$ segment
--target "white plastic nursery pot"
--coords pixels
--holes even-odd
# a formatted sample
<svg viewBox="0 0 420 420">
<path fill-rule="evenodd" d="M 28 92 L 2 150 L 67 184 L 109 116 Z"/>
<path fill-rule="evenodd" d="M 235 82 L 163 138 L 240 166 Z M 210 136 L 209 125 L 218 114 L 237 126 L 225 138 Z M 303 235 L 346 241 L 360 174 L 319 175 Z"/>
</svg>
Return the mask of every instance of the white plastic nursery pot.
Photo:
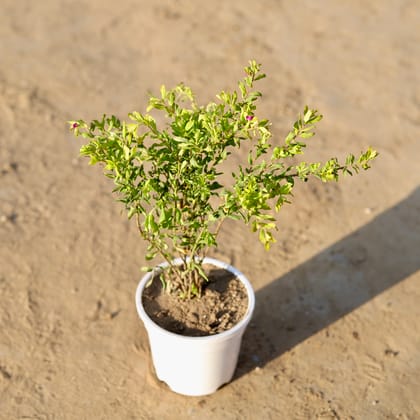
<svg viewBox="0 0 420 420">
<path fill-rule="evenodd" d="M 246 288 L 248 296 L 248 306 L 245 316 L 231 329 L 215 335 L 200 337 L 191 337 L 179 335 L 168 331 L 155 324 L 146 313 L 142 304 L 142 293 L 147 283 L 151 280 L 152 272 L 146 274 L 141 280 L 136 291 L 136 305 L 139 316 L 143 322 L 149 337 L 150 348 L 157 377 L 164 382 L 176 393 L 191 396 L 199 396 L 213 393 L 222 385 L 229 382 L 232 378 L 236 367 L 243 334 L 252 316 L 255 304 L 255 296 L 251 284 L 243 274 L 228 264 L 212 258 L 205 258 L 203 263 L 208 264 L 227 270 L 236 276 Z M 163 269 L 169 265 L 165 263 L 158 266 Z M 179 259 L 174 261 L 177 265 L 183 262 Z"/>
</svg>

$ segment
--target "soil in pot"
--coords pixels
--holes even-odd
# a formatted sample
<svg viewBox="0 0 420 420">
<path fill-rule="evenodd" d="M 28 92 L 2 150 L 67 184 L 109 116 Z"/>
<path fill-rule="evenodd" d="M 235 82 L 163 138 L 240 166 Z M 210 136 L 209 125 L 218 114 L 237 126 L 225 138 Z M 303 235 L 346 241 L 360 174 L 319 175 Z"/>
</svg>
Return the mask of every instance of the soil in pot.
<svg viewBox="0 0 420 420">
<path fill-rule="evenodd" d="M 241 281 L 236 278 L 233 274 L 226 270 L 209 266 L 205 267 L 209 280 L 204 289 L 202 297 L 189 300 L 181 300 L 176 297 L 165 292 L 159 279 L 155 278 L 150 286 L 145 288 L 143 292 L 142 303 L 147 314 L 155 323 L 166 330 L 180 335 L 197 337 L 216 334 L 228 330 L 238 323 L 245 315 L 248 305 L 248 299 L 246 290 Z"/>
</svg>

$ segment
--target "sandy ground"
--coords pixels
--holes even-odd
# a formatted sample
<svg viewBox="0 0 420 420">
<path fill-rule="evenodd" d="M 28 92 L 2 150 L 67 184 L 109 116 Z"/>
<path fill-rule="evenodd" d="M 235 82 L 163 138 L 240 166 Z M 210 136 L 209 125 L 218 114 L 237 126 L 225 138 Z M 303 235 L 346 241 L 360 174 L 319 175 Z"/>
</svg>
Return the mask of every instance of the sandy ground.
<svg viewBox="0 0 420 420">
<path fill-rule="evenodd" d="M 420 167 L 420 5 L 418 0 L 288 1 L 240 1 L 41 0 L 0 0 L 0 419 L 420 419 Z M 123 117 L 132 110 L 143 110 L 147 92 L 182 81 L 192 85 L 203 104 L 220 90 L 234 85 L 251 57 L 262 63 L 269 77 L 260 85 L 264 93 L 260 111 L 272 121 L 277 141 L 281 141 L 296 113 L 307 103 L 325 115 L 308 155 L 312 158 L 343 157 L 348 150 L 356 153 L 369 144 L 382 154 L 370 172 L 334 185 L 307 183 L 296 190 L 294 205 L 283 209 L 277 245 L 267 254 L 245 227 L 226 224 L 216 256 L 234 264 L 252 280 L 257 296 L 256 316 L 246 334 L 235 380 L 213 395 L 201 398 L 188 398 L 174 394 L 153 378 L 146 334 L 135 311 L 134 296 L 146 247 L 110 195 L 111 186 L 98 169 L 92 169 L 78 155 L 80 142 L 69 134 L 65 120 L 82 117 L 88 119 L 110 112 Z"/>
</svg>

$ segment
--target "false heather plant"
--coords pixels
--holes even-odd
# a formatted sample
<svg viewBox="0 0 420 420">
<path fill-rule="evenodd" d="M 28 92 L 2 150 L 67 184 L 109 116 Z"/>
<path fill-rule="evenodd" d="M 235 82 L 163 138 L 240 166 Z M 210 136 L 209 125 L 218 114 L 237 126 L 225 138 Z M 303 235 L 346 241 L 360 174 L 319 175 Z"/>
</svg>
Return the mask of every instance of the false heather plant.
<svg viewBox="0 0 420 420">
<path fill-rule="evenodd" d="M 81 135 L 89 141 L 81 149 L 81 155 L 90 157 L 90 164 L 103 163 L 105 175 L 113 180 L 118 199 L 124 204 L 130 218 L 135 218 L 140 236 L 148 243 L 146 259 L 151 260 L 158 256 L 169 263 L 169 269 L 161 277 L 166 290 L 183 298 L 199 297 L 207 280 L 202 261 L 211 248 L 217 246 L 218 233 L 224 221 L 229 218 L 245 222 L 268 250 L 275 239 L 272 232 L 276 229 L 275 214 L 286 203 L 290 203 L 296 180 L 306 181 L 310 177 L 319 178 L 322 182 L 337 181 L 342 174 L 352 174 L 369 168 L 370 163 L 378 154 L 371 147 L 357 157 L 350 153 L 342 164 L 334 157 L 323 163 L 291 163 L 291 158 L 304 152 L 306 141 L 314 135 L 314 125 L 323 118 L 316 110 L 305 107 L 282 144 L 273 144 L 269 121 L 257 115 L 256 104 L 262 94 L 254 89 L 254 84 L 265 77 L 256 61 L 251 61 L 245 69 L 246 75 L 238 84 L 238 90 L 218 93 L 216 101 L 203 106 L 197 104 L 192 90 L 181 83 L 169 91 L 162 85 L 159 96 L 151 96 L 145 113 L 133 112 L 128 115 L 129 121 L 122 121 L 114 116 L 106 116 L 88 123 L 82 120 L 70 121 L 70 127 L 76 136 Z M 246 142 L 248 151 L 247 162 L 234 168 L 230 180 L 223 182 L 223 167 L 233 153 Z M 161 127 L 149 112 L 153 110 L 164 113 L 167 123 Z M 183 264 L 173 265 L 174 257 L 181 257 Z"/>
</svg>

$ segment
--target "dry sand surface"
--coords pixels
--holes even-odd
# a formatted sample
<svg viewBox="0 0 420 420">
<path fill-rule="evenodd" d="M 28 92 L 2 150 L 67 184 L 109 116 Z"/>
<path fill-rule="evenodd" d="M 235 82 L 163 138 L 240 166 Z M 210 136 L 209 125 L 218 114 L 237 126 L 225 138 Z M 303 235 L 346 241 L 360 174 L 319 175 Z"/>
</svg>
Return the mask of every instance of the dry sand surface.
<svg viewBox="0 0 420 420">
<path fill-rule="evenodd" d="M 420 29 L 420 4 L 418 0 L 225 1 L 57 0 L 0 0 L 0 419 L 420 419 Z M 135 109 L 143 111 L 148 92 L 183 81 L 194 87 L 200 102 L 212 100 L 216 91 L 233 86 L 251 57 L 262 63 L 268 76 L 260 86 L 264 94 L 259 112 L 272 120 L 276 141 L 281 142 L 296 114 L 307 104 L 320 110 L 325 116 L 308 152 L 309 158 L 343 157 L 348 150 L 356 153 L 369 144 L 381 153 L 372 170 L 334 185 L 312 182 L 297 187 L 293 206 L 282 209 L 276 246 L 267 254 L 244 226 L 226 224 L 216 256 L 235 265 L 251 279 L 256 291 L 257 305 L 255 316 L 246 334 L 235 379 L 213 395 L 194 399 L 177 395 L 155 379 L 150 363 L 147 336 L 135 310 L 134 296 L 146 247 L 110 193 L 112 187 L 99 168 L 92 168 L 77 154 L 81 142 L 71 136 L 64 121 L 76 118 L 92 119 L 110 112 L 122 117 Z M 240 153 L 235 164 L 245 159 Z"/>
</svg>

